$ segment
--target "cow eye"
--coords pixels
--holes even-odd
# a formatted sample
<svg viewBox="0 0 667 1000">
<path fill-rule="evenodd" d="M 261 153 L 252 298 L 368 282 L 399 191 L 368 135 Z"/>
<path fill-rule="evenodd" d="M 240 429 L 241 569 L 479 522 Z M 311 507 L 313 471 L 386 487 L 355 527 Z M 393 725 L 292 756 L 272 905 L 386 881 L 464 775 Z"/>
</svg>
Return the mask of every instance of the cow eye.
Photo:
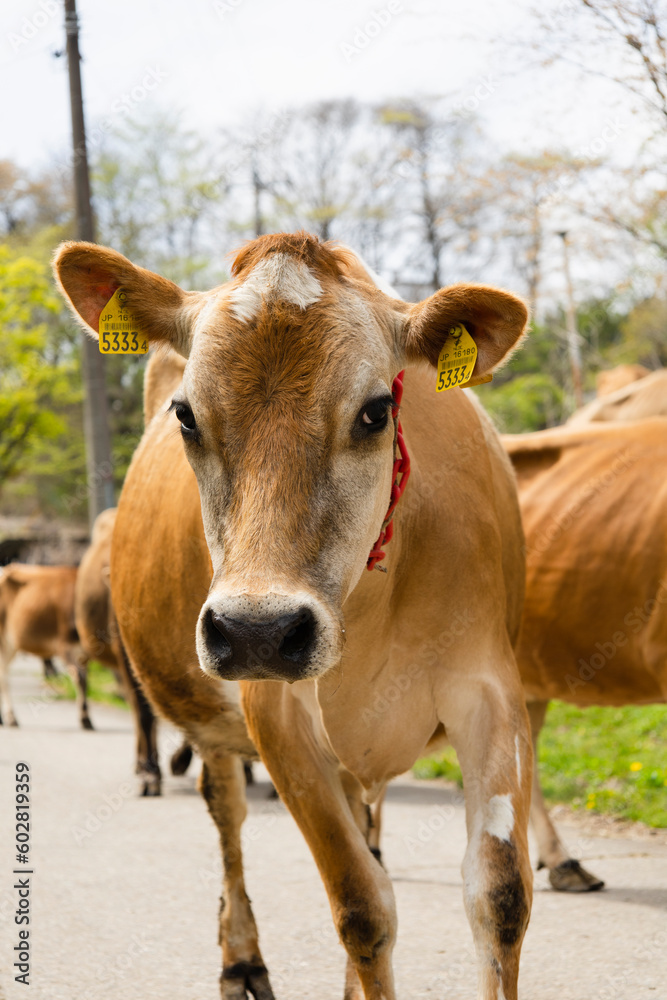
<svg viewBox="0 0 667 1000">
<path fill-rule="evenodd" d="M 191 437 L 196 433 L 197 429 L 196 422 L 191 407 L 185 402 L 179 401 L 174 404 L 175 415 L 181 424 L 181 430 L 184 436 Z"/>
<path fill-rule="evenodd" d="M 390 397 L 383 397 L 366 403 L 360 412 L 359 417 L 359 422 L 364 431 L 369 432 L 378 432 L 385 428 L 388 421 L 390 408 L 393 401 Z"/>
</svg>

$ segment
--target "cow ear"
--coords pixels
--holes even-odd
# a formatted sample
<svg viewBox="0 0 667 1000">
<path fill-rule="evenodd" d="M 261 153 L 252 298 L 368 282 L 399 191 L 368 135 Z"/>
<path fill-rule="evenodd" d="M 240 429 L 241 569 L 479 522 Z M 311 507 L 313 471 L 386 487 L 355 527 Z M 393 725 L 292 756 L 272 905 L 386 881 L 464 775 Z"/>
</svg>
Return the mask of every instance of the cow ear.
<svg viewBox="0 0 667 1000">
<path fill-rule="evenodd" d="M 189 356 L 194 318 L 202 298 L 202 293 L 185 292 L 172 282 L 150 271 L 136 266 L 121 254 L 111 249 L 85 242 L 67 242 L 60 245 L 54 256 L 53 267 L 57 285 L 75 316 L 88 332 L 97 339 L 99 335 L 99 322 L 102 311 L 116 290 L 121 287 L 126 296 L 125 306 L 136 324 L 139 332 L 151 342 L 167 343 L 185 358 Z"/>
<path fill-rule="evenodd" d="M 427 299 L 412 306 L 407 314 L 403 347 L 407 361 L 426 360 L 436 367 L 440 352 L 451 329 L 462 323 L 476 343 L 478 353 L 472 378 L 480 377 L 492 371 L 514 348 L 524 333 L 528 320 L 528 311 L 524 301 L 509 293 L 489 286 L 462 283 L 442 289 Z"/>
</svg>

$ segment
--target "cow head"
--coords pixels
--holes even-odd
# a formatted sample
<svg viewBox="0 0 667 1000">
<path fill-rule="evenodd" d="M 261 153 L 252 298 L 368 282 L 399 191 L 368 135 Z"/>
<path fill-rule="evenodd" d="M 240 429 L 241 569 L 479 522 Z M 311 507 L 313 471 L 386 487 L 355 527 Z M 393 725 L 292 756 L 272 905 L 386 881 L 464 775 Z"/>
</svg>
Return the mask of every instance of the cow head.
<svg viewBox="0 0 667 1000">
<path fill-rule="evenodd" d="M 55 270 L 61 288 L 78 318 L 97 337 L 100 313 L 116 289 L 122 288 L 139 330 L 155 343 L 167 344 L 188 359 L 182 383 L 171 406 L 199 487 L 204 527 L 215 575 L 197 624 L 197 648 L 202 668 L 211 675 L 231 679 L 301 679 L 322 674 L 339 660 L 343 643 L 343 603 L 360 578 L 387 509 L 392 477 L 394 427 L 391 417 L 391 382 L 406 363 L 427 362 L 434 365 L 451 326 L 464 322 L 477 342 L 476 376 L 490 371 L 507 355 L 523 332 L 527 317 L 524 304 L 510 294 L 480 285 L 455 285 L 413 306 L 381 291 L 354 253 L 302 234 L 258 238 L 236 256 L 230 282 L 209 292 L 184 292 L 171 282 L 134 265 L 113 250 L 82 243 L 63 244 L 56 255 Z"/>
</svg>

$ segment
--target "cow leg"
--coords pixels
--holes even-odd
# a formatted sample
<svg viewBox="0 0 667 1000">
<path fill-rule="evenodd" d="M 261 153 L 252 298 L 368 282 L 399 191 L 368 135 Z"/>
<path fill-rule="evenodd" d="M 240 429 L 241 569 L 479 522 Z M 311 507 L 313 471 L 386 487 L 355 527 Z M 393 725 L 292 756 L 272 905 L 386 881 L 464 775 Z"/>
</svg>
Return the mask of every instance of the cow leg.
<svg viewBox="0 0 667 1000">
<path fill-rule="evenodd" d="M 9 688 L 9 673 L 10 665 L 16 651 L 11 648 L 7 643 L 1 641 L 0 646 L 0 723 L 9 726 L 19 726 L 13 710 Z"/>
<path fill-rule="evenodd" d="M 43 658 L 43 668 L 44 678 L 48 680 L 48 679 L 53 678 L 58 676 L 58 671 L 51 657 Z"/>
<path fill-rule="evenodd" d="M 382 816 L 384 803 L 386 795 L 386 785 L 373 806 L 371 820 L 371 825 L 368 836 L 369 849 L 382 864 L 381 846 Z"/>
<path fill-rule="evenodd" d="M 343 789 L 351 812 L 357 825 L 365 839 L 369 849 L 376 859 L 381 863 L 379 844 L 379 829 L 375 825 L 376 816 L 380 820 L 382 804 L 385 796 L 386 788 L 381 793 L 372 810 L 362 799 L 362 787 L 358 780 L 346 770 L 342 770 L 340 776 Z M 345 985 L 345 1000 L 363 1000 L 363 988 L 352 959 L 348 954 Z"/>
<path fill-rule="evenodd" d="M 280 796 L 296 820 L 311 850 L 326 888 L 336 929 L 349 957 L 344 1000 L 395 1000 L 391 955 L 396 933 L 396 917 L 394 895 L 388 876 L 371 852 L 359 825 L 359 810 L 351 807 L 337 766 L 315 741 L 310 718 L 294 697 L 285 694 L 279 711 L 272 685 L 259 682 L 242 685 L 245 710 L 251 733 Z"/>
<path fill-rule="evenodd" d="M 170 759 L 170 768 L 173 775 L 181 775 L 185 774 L 192 760 L 193 754 L 193 749 L 187 740 L 184 740 L 180 747 L 173 753 Z"/>
<path fill-rule="evenodd" d="M 528 851 L 527 826 L 530 803 L 532 757 L 528 723 L 522 692 L 508 669 L 501 665 L 492 683 L 470 671 L 449 678 L 438 694 L 437 705 L 439 716 L 457 753 L 463 776 L 468 844 L 463 864 L 464 900 L 476 947 L 479 975 L 477 1000 L 516 1000 L 521 945 L 529 920 L 532 897 L 532 873 Z"/>
<path fill-rule="evenodd" d="M 221 898 L 219 925 L 219 943 L 222 949 L 223 967 L 220 982 L 221 1000 L 245 1000 L 250 994 L 258 1000 L 275 1000 L 259 947 L 257 928 L 245 888 L 241 844 L 241 828 L 247 812 L 243 767 L 241 759 L 235 755 L 215 753 L 209 749 L 202 749 L 203 765 L 200 781 L 200 789 L 219 832 L 223 864 L 223 894 Z"/>
<path fill-rule="evenodd" d="M 131 667 L 119 637 L 116 637 L 112 644 L 128 702 L 132 710 L 136 742 L 136 757 L 135 772 L 139 777 L 139 795 L 143 797 L 155 797 L 161 795 L 161 773 L 159 765 L 159 754 L 157 742 L 157 719 Z"/>
<path fill-rule="evenodd" d="M 545 718 L 548 702 L 529 702 L 527 706 L 531 724 L 534 752 L 534 765 L 530 819 L 538 845 L 539 857 L 537 869 L 545 867 L 549 868 L 549 881 L 553 888 L 560 891 L 579 892 L 599 890 L 604 887 L 604 882 L 585 869 L 577 860 L 570 858 L 556 831 L 547 811 L 540 784 L 538 761 L 538 738 Z"/>
<path fill-rule="evenodd" d="M 88 713 L 87 686 L 88 663 L 82 652 L 78 653 L 67 651 L 65 655 L 65 661 L 71 678 L 75 686 L 78 711 L 81 727 L 85 730 L 93 730 L 93 726 Z"/>
</svg>

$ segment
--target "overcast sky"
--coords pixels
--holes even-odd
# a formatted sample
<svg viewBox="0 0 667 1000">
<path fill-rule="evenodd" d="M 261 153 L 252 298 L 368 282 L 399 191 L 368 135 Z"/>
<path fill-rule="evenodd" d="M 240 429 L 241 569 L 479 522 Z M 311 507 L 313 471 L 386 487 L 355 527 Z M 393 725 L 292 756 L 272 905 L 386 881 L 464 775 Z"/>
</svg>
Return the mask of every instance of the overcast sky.
<svg viewBox="0 0 667 1000">
<path fill-rule="evenodd" d="M 477 111 L 493 141 L 502 149 L 534 151 L 553 146 L 575 150 L 587 147 L 602 131 L 609 116 L 618 115 L 618 95 L 610 84 L 586 78 L 562 65 L 547 71 L 530 65 L 531 59 L 508 47 L 506 42 L 527 31 L 530 0 L 377 0 L 373 3 L 346 0 L 143 0 L 79 0 L 85 105 L 89 127 L 122 119 L 121 106 L 143 113 L 165 108 L 182 111 L 185 123 L 205 130 L 235 123 L 258 107 L 276 109 L 320 98 L 352 96 L 362 100 L 405 96 L 455 94 L 458 101 L 478 102 Z M 31 168 L 67 151 L 70 133 L 66 62 L 53 56 L 64 44 L 62 0 L 4 0 L 0 14 L 0 91 L 3 95 L 1 155 Z M 631 130 L 625 129 L 623 147 L 629 149 Z"/>
</svg>

